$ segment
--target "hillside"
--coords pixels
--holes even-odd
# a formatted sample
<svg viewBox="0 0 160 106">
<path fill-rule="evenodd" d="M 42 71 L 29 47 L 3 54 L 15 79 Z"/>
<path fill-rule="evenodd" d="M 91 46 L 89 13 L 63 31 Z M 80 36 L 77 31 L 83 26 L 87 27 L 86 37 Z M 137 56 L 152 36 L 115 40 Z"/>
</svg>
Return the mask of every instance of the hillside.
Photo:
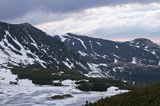
<svg viewBox="0 0 160 106">
<path fill-rule="evenodd" d="M 85 105 L 86 106 L 159 106 L 160 102 L 159 100 L 160 98 L 160 84 L 155 84 L 153 85 L 147 86 L 139 88 L 136 89 L 127 93 L 118 95 L 108 98 L 102 99 L 94 103 L 90 103 Z"/>
<path fill-rule="evenodd" d="M 53 36 L 49 35 L 37 28 L 28 23 L 16 24 L 11 24 L 3 22 L 0 22 L 0 53 L 1 57 L 0 65 L 1 69 L 6 68 L 4 69 L 12 68 L 16 66 L 21 67 L 41 68 L 61 70 L 72 70 L 84 75 L 88 77 L 94 77 L 105 78 L 109 79 L 118 80 L 130 83 L 131 85 L 135 85 L 139 86 L 160 81 L 160 46 L 148 39 L 140 38 L 136 39 L 132 41 L 124 42 L 117 42 L 109 40 L 89 37 L 87 36 L 77 35 L 70 33 L 65 34 L 67 35 L 58 35 Z M 2 70 L 0 73 L 0 78 L 4 79 L 3 72 Z"/>
</svg>

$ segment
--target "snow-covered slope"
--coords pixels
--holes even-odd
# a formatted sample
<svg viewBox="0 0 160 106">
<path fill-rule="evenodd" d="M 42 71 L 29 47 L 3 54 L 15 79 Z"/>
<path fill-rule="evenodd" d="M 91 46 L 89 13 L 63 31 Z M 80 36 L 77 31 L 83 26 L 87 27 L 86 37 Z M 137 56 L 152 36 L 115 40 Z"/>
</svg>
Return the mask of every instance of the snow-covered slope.
<svg viewBox="0 0 160 106">
<path fill-rule="evenodd" d="M 29 65 L 35 67 L 51 68 L 60 69 L 66 69 L 66 68 L 81 71 L 79 70 L 84 71 L 84 70 L 85 69 L 80 66 L 86 67 L 87 63 L 83 62 L 82 66 L 82 61 L 75 52 L 70 50 L 70 48 L 66 47 L 65 44 L 55 37 L 52 37 L 48 35 L 40 30 L 27 23 L 21 24 L 11 24 L 0 22 L 0 55 L 1 53 L 0 61 L 1 59 L 0 64 L 2 67 L 17 66 L 27 66 Z"/>
<path fill-rule="evenodd" d="M 70 86 L 55 87 L 51 86 L 37 86 L 30 83 L 27 82 L 29 81 L 22 81 L 22 84 L 24 85 L 15 85 L 15 86 L 7 84 L 1 83 L 0 84 L 0 106 L 82 106 L 83 103 L 84 105 L 86 101 L 93 102 L 103 97 L 108 97 L 121 93 L 129 92 L 126 90 L 117 90 L 117 87 L 111 87 L 105 92 L 82 92 L 75 88 L 75 86 L 71 86 L 71 83 L 69 83 Z M 49 97 L 56 95 L 61 95 L 64 94 L 70 94 L 74 97 L 60 100 L 53 100 Z M 68 84 L 68 80 L 63 82 L 67 82 Z"/>
<path fill-rule="evenodd" d="M 97 38 L 93 38 L 85 36 L 77 35 L 71 33 L 67 33 L 66 35 L 60 37 L 61 41 L 65 43 L 67 46 L 80 55 L 80 58 L 86 61 L 88 66 L 89 66 L 88 70 L 88 74 L 84 74 L 87 76 L 94 77 L 104 77 L 116 79 L 121 80 L 125 80 L 134 82 L 141 82 L 143 79 L 143 82 L 149 82 L 160 81 L 159 77 L 158 79 L 160 68 L 159 64 L 160 62 L 160 46 L 147 39 L 143 39 L 141 38 L 128 42 L 116 42 Z M 155 73 L 155 79 L 151 78 L 153 73 Z M 139 77 L 137 76 L 141 76 L 141 78 Z M 148 77 L 148 79 L 145 78 Z M 141 75 L 144 74 L 143 76 Z"/>
<path fill-rule="evenodd" d="M 158 65 L 160 52 L 159 53 L 160 47 L 149 40 L 146 40 L 146 42 L 148 41 L 149 43 L 146 43 L 140 40 L 139 43 L 137 42 L 136 44 L 141 44 L 145 46 L 141 47 L 139 46 L 141 45 L 134 45 L 135 43 L 121 42 L 117 42 L 106 40 L 101 39 L 97 38 L 94 38 L 83 36 L 73 34 L 69 33 L 68 34 L 63 36 L 63 39 L 61 36 L 62 42 L 63 42 L 69 47 L 73 49 L 74 51 L 78 52 L 82 59 L 83 57 L 87 62 L 94 63 L 110 63 L 125 62 L 132 63 L 134 58 L 136 63 L 147 65 Z M 131 41 L 131 42 L 135 42 L 133 41 Z M 148 48 L 148 52 L 147 50 Z M 136 42 L 136 39 L 135 41 Z"/>
<path fill-rule="evenodd" d="M 154 55 L 159 61 L 160 59 L 160 46 L 159 45 L 155 43 L 150 40 L 142 38 L 138 38 L 140 39 L 136 39 L 132 41 L 126 42 L 128 44 L 132 46 L 134 46 L 141 49 L 145 50 L 145 51 L 150 53 Z"/>
<path fill-rule="evenodd" d="M 156 73 L 156 81 L 160 80 L 158 77 L 160 68 L 160 47 L 149 40 L 145 39 L 138 39 L 128 42 L 117 42 L 96 38 L 94 38 L 67 33 L 66 35 L 56 36 L 53 37 L 27 23 L 19 24 L 11 24 L 0 22 L 0 65 L 1 69 L 6 68 L 11 68 L 15 66 L 19 66 L 23 67 L 28 66 L 33 67 L 53 68 L 59 70 L 64 69 L 68 69 L 77 71 L 89 77 L 103 77 L 121 80 L 136 80 L 138 75 L 144 74 L 148 77 L 150 77 L 150 70 Z M 136 71 L 138 67 L 138 72 Z M 153 79 L 148 79 L 151 81 Z M 146 79 L 145 77 L 142 79 Z M 131 77 L 129 76 L 134 75 Z"/>
</svg>

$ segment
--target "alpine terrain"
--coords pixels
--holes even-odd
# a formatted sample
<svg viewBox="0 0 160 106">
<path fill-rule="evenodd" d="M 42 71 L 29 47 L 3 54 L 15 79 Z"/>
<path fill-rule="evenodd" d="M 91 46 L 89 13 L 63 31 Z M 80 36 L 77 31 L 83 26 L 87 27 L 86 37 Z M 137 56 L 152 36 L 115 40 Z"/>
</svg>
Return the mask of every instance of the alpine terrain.
<svg viewBox="0 0 160 106">
<path fill-rule="evenodd" d="M 88 77 L 94 77 L 107 78 L 116 80 L 120 80 L 124 82 L 127 82 L 131 84 L 138 85 L 156 82 L 160 81 L 160 46 L 157 44 L 147 39 L 141 38 L 126 42 L 117 42 L 103 39 L 95 38 L 68 33 L 64 35 L 49 35 L 33 26 L 28 23 L 18 24 L 11 24 L 3 22 L 0 22 L 0 67 L 3 68 L 24 67 L 43 68 L 49 69 L 64 70 L 64 69 L 73 70 L 82 74 Z"/>
</svg>

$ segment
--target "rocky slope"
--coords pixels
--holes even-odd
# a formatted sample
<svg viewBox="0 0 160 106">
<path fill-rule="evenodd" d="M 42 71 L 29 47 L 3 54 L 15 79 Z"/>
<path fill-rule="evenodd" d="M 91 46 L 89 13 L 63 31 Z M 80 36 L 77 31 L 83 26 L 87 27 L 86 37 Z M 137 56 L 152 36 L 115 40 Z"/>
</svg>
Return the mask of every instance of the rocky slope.
<svg viewBox="0 0 160 106">
<path fill-rule="evenodd" d="M 15 24 L 9 24 L 1 22 L 0 25 L 0 47 L 1 61 L 0 65 L 4 67 L 5 66 L 26 66 L 30 65 L 34 67 L 38 67 L 51 68 L 60 69 L 71 68 L 75 70 L 84 70 L 80 68 L 82 67 L 81 66 L 83 61 L 79 59 L 77 54 L 74 52 L 69 49 L 71 48 L 66 47 L 65 44 L 56 38 L 48 35 L 44 32 L 38 29 L 27 23 L 17 25 Z M 83 63 L 84 66 L 86 64 L 84 63 Z"/>
<path fill-rule="evenodd" d="M 160 81 L 159 74 L 160 76 L 160 46 L 147 39 L 139 38 L 132 41 L 124 42 L 116 42 L 97 38 L 93 38 L 84 36 L 82 36 L 69 33 L 63 36 L 60 36 L 61 41 L 65 43 L 66 46 L 70 48 L 74 51 L 78 53 L 79 53 L 81 59 L 85 60 L 87 63 L 89 67 L 89 72 L 86 76 L 99 77 L 104 77 L 116 79 L 125 81 L 129 81 L 134 84 L 135 84 L 135 82 L 139 84 L 151 83 L 155 82 Z"/>
<path fill-rule="evenodd" d="M 153 82 L 160 81 L 159 74 L 160 76 L 160 46 L 147 39 L 140 38 L 132 41 L 126 42 L 117 42 L 96 38 L 94 38 L 67 33 L 66 35 L 58 36 L 51 36 L 27 23 L 19 24 L 11 24 L 0 22 L 0 63 L 1 69 L 3 66 L 7 68 L 15 66 L 20 66 L 27 67 L 25 66 L 36 67 L 50 68 L 59 69 L 71 69 L 77 71 L 90 77 L 103 77 L 115 79 L 119 80 L 128 81 L 132 83 L 149 83 Z"/>
</svg>

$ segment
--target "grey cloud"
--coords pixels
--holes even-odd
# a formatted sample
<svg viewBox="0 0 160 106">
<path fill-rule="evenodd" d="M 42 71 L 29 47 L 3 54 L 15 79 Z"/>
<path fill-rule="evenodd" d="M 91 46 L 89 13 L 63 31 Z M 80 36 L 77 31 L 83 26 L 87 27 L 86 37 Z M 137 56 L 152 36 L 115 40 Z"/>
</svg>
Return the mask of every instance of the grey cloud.
<svg viewBox="0 0 160 106">
<path fill-rule="evenodd" d="M 86 34 L 86 35 L 88 34 L 93 37 L 97 37 L 95 36 L 99 35 L 102 37 L 100 38 L 114 39 L 119 37 L 119 38 L 123 37 L 121 38 L 131 38 L 148 37 L 146 38 L 153 37 L 159 37 L 160 33 L 160 30 L 159 32 L 158 28 L 147 28 L 149 27 L 143 28 L 138 26 L 135 26 L 131 27 L 127 27 L 129 28 L 124 27 L 116 29 L 117 28 L 110 29 L 104 28 L 100 28 L 95 30 L 91 32 Z"/>
<path fill-rule="evenodd" d="M 146 3 L 155 2 L 159 2 L 159 0 L 0 0 L 0 11 L 1 15 L 0 16 L 0 20 L 12 19 L 23 16 L 28 13 L 32 11 L 36 11 L 37 10 L 47 12 L 58 13 L 62 13 L 80 11 L 85 9 L 88 8 L 103 6 L 110 5 L 122 4 L 131 3 Z"/>
</svg>

